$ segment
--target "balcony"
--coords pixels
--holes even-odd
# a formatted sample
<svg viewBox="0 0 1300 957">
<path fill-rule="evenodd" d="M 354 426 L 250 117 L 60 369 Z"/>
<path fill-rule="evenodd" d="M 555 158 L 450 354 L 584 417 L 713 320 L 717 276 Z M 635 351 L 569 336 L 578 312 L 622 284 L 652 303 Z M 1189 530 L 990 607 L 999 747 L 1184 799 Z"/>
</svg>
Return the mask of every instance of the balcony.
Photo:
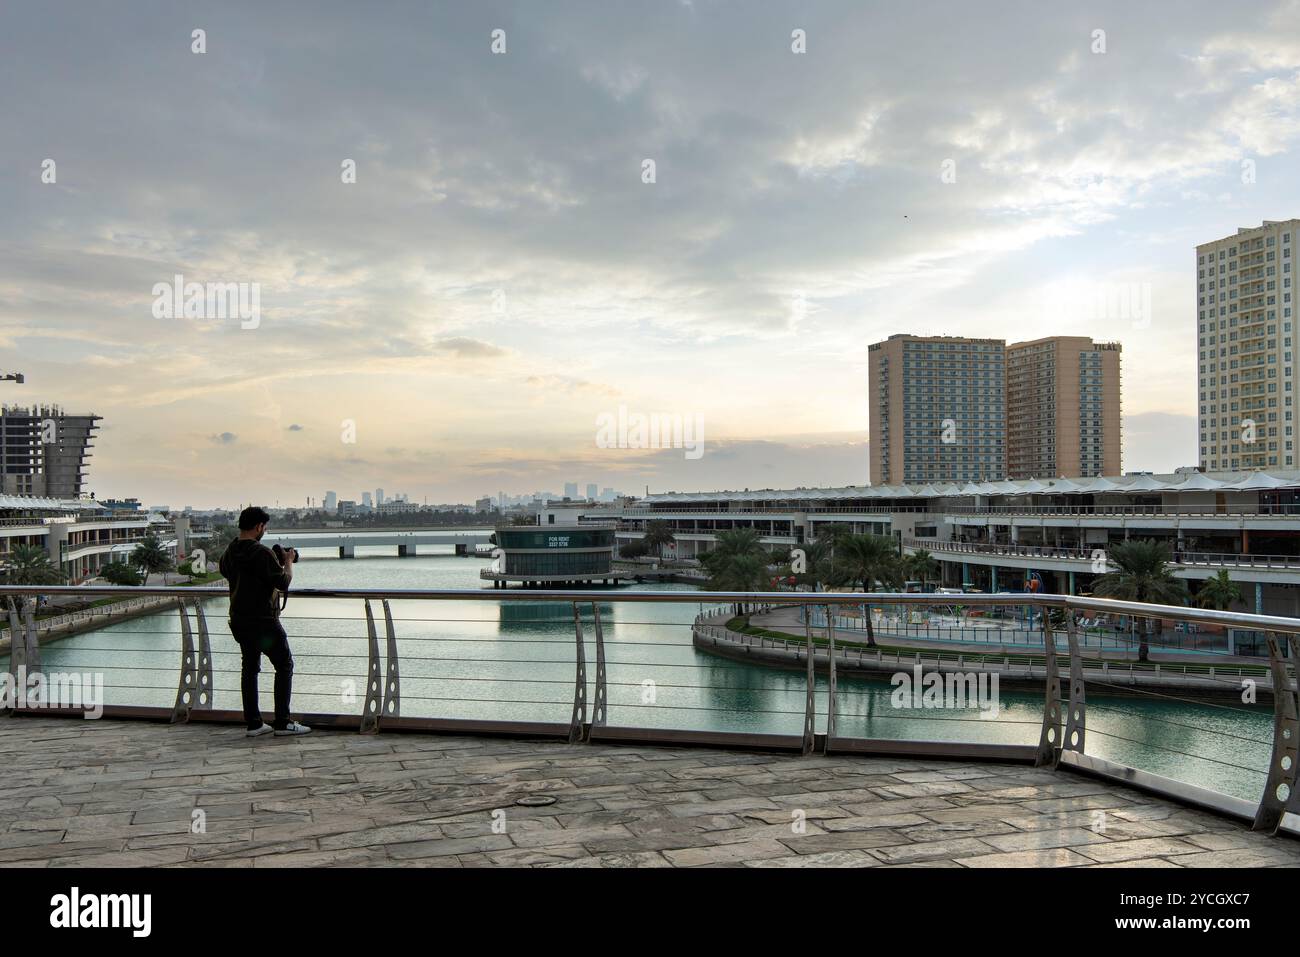
<svg viewBox="0 0 1300 957">
<path fill-rule="evenodd" d="M 1074 561 L 1090 563 L 1095 560 L 1097 551 L 1105 552 L 1105 546 L 1073 547 L 1042 545 L 998 544 L 946 541 L 935 539 L 903 539 L 903 547 L 910 549 L 924 549 L 940 557 L 945 553 Z M 1300 570 L 1300 555 L 1274 555 L 1179 551 L 1173 553 L 1173 565 L 1185 568 L 1245 568 L 1279 570 Z"/>
</svg>

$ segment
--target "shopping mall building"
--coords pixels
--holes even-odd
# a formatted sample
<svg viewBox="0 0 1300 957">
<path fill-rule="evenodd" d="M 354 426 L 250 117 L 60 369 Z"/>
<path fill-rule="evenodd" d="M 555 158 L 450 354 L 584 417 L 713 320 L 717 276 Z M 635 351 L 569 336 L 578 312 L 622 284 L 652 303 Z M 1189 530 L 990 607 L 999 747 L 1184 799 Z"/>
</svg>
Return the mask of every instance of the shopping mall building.
<svg viewBox="0 0 1300 957">
<path fill-rule="evenodd" d="M 1018 592 L 1035 572 L 1048 592 L 1074 594 L 1090 592 L 1100 556 L 1112 545 L 1130 539 L 1153 539 L 1169 545 L 1175 573 L 1195 591 L 1199 583 L 1226 568 L 1247 599 L 1239 610 L 1300 617 L 1300 470 L 1245 473 L 1202 473 L 969 483 L 654 494 L 623 507 L 586 514 L 585 518 L 616 517 L 620 542 L 641 537 L 648 521 L 665 521 L 675 534 L 675 557 L 691 559 L 710 549 L 720 530 L 754 528 L 770 548 L 794 547 L 817 538 L 829 525 L 894 537 L 904 553 L 925 549 L 941 564 L 943 586 Z"/>
</svg>

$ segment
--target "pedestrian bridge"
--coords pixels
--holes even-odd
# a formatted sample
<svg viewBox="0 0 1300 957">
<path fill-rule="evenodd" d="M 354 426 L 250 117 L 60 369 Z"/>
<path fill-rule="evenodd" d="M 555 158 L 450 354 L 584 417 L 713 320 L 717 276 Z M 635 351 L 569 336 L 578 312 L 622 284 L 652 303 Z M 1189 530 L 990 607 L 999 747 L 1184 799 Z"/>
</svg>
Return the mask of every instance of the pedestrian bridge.
<svg viewBox="0 0 1300 957">
<path fill-rule="evenodd" d="M 779 754 L 716 748 L 583 743 L 450 734 L 378 734 L 317 731 L 301 738 L 245 738 L 241 725 L 194 719 L 178 724 L 103 718 L 94 722 L 24 715 L 0 720 L 0 756 L 6 768 L 6 788 L 0 799 L 0 867 L 265 867 L 390 866 L 687 867 L 715 865 L 758 867 L 1294 867 L 1300 865 L 1300 842 L 1250 831 L 1247 825 L 1110 782 L 1021 765 L 931 757 Z M 530 807 L 516 802 L 538 797 L 554 803 Z"/>
<path fill-rule="evenodd" d="M 267 531 L 262 541 L 269 546 L 275 544 L 305 548 L 336 548 L 340 558 L 353 558 L 358 546 L 392 547 L 400 558 L 416 556 L 420 547 L 452 546 L 457 555 L 467 555 L 491 549 L 490 532 L 431 531 L 425 530 L 393 531 L 331 529 L 327 530 L 297 530 Z"/>
<path fill-rule="evenodd" d="M 7 788 L 0 798 L 0 864 L 419 864 L 865 866 L 1297 866 L 1300 862 L 1296 743 L 1300 738 L 1295 670 L 1300 620 L 1054 595 L 967 595 L 962 602 L 989 610 L 1038 605 L 1042 648 L 1013 666 L 1038 689 L 989 712 L 942 696 L 954 662 L 896 661 L 926 692 L 899 704 L 853 681 L 846 671 L 865 647 L 837 630 L 833 606 L 928 605 L 936 596 L 915 594 L 306 589 L 294 591 L 285 619 L 294 644 L 296 715 L 317 730 L 303 738 L 245 739 L 238 695 L 238 654 L 210 636 L 202 599 L 225 596 L 222 587 L 45 587 L 39 593 L 175 598 L 175 625 L 152 631 L 95 633 L 96 678 L 108 687 L 96 703 L 75 697 L 83 683 L 55 680 L 4 700 L 12 717 L 0 719 Z M 1091 665 L 1073 622 L 1080 611 L 1250 627 L 1268 636 L 1268 673 L 1254 677 L 1264 714 L 1186 689 L 1122 687 Z M 783 670 L 761 671 L 762 684 L 736 682 L 747 674 L 692 643 L 700 622 L 779 605 L 822 608 L 821 626 L 804 614 L 804 652 Z M 5 688 L 43 672 L 42 659 L 66 661 L 58 647 L 37 642 L 31 586 L 0 586 L 0 596 L 25 598 L 23 613 L 9 612 L 14 642 Z M 1122 729 L 1107 717 L 1115 695 L 1158 698 L 1183 704 L 1179 713 L 1132 714 Z M 1183 776 L 1184 767 L 1209 759 L 1224 789 Z M 664 615 L 673 602 L 700 609 L 694 622 Z M 1205 665 L 1226 694 L 1243 680 Z M 1157 752 L 1164 774 L 1143 766 L 1143 754 Z M 622 641 L 620 625 L 654 626 Z M 733 723 L 700 724 L 725 711 Z M 1196 753 L 1214 740 L 1214 756 Z"/>
</svg>

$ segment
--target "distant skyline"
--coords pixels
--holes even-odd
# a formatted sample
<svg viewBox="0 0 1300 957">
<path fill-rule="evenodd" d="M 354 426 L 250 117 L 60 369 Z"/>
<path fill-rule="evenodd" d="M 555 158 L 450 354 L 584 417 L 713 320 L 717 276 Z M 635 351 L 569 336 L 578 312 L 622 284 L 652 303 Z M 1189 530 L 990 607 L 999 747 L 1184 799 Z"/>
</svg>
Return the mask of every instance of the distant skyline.
<svg viewBox="0 0 1300 957">
<path fill-rule="evenodd" d="M 1197 462 L 1195 246 L 1250 226 L 1300 215 L 1300 0 L 1237 7 L 1198 0 L 1178 5 L 890 5 L 686 1 L 654 7 L 587 3 L 232 4 L 214 7 L 152 1 L 122 5 L 11 5 L 0 11 L 0 130 L 0 369 L 25 373 L 26 384 L 0 383 L 4 403 L 51 403 L 104 416 L 88 475 L 96 495 L 200 508 L 237 502 L 303 503 L 329 489 L 404 488 L 412 501 L 454 502 L 589 482 L 631 492 L 862 484 L 867 480 L 867 344 L 897 333 L 1024 339 L 1071 334 L 1123 343 L 1124 470 L 1165 472 Z M 702 425 L 702 452 L 602 445 L 597 423 L 622 409 Z M 154 289 L 176 278 L 257 288 L 257 320 L 191 318 Z M 1104 305 L 1117 292 L 1151 308 L 1148 316 Z M 505 53 L 492 52 L 492 30 L 504 30 Z M 806 35 L 806 53 L 792 52 L 794 30 Z"/>
</svg>

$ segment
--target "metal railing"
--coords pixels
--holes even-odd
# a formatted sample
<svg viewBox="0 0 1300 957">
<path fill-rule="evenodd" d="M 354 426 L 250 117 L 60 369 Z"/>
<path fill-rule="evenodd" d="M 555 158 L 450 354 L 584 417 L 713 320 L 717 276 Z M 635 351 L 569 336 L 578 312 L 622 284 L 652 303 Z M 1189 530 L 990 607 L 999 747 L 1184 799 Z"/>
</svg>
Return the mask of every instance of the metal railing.
<svg viewBox="0 0 1300 957">
<path fill-rule="evenodd" d="M 7 518 L 0 518 L 0 527 L 17 527 L 38 528 L 44 530 L 48 523 L 48 519 L 43 517 L 19 518 L 5 517 Z"/>
<path fill-rule="evenodd" d="M 625 518 L 670 518 L 682 515 L 708 515 L 722 520 L 750 515 L 847 514 L 932 513 L 939 521 L 946 515 L 1007 516 L 1127 517 L 1136 516 L 1179 518 L 1232 518 L 1237 519 L 1289 517 L 1300 517 L 1300 503 L 1225 504 L 1221 505 L 1152 504 L 1132 505 L 1106 504 L 1080 505 L 1050 504 L 968 505 L 935 500 L 925 505 L 909 504 L 846 506 L 789 505 L 728 508 L 713 504 L 663 505 L 655 508 L 631 507 L 620 510 L 619 515 Z"/>
<path fill-rule="evenodd" d="M 1090 547 L 971 542 L 934 539 L 903 538 L 902 543 L 905 548 L 922 549 L 933 552 L 942 552 L 1083 561 L 1095 561 L 1098 552 L 1105 553 L 1107 545 L 1100 544 Z M 1226 566 L 1261 568 L 1300 569 L 1300 555 L 1277 555 L 1241 553 L 1201 552 L 1177 550 L 1172 553 L 1171 564 L 1193 566 Z"/>
<path fill-rule="evenodd" d="M 350 706 L 302 715 L 307 722 L 337 729 L 468 732 L 554 737 L 573 742 L 687 743 L 813 752 L 941 756 L 1017 761 L 1081 771 L 1241 818 L 1270 833 L 1300 831 L 1300 788 L 1297 783 L 1300 712 L 1295 666 L 1300 659 L 1300 620 L 1059 595 L 960 595 L 966 609 L 1022 609 L 1043 634 L 1041 647 L 1021 651 L 918 648 L 885 636 L 864 641 L 837 626 L 847 611 L 944 605 L 947 597 L 908 593 L 717 592 L 561 590 L 421 590 L 306 588 L 294 591 L 284 619 L 301 659 L 320 671 L 298 671 L 295 677 L 321 680 L 301 692 L 310 699 L 339 698 L 330 688 L 339 683 L 365 689 Z M 70 649 L 103 652 L 100 670 L 121 673 L 125 684 L 114 686 L 135 700 L 102 707 L 105 716 L 238 722 L 238 652 L 214 645 L 201 600 L 226 597 L 222 587 L 0 587 L 15 640 L 8 660 L 12 688 L 41 668 L 43 654 L 63 660 L 62 649 L 37 641 L 32 595 L 102 595 L 173 599 L 178 613 L 178 630 L 105 630 L 106 646 Z M 1121 615 L 1133 622 L 1132 645 L 1144 644 L 1139 622 L 1150 618 L 1250 630 L 1267 636 L 1268 671 L 1229 658 L 1176 662 L 1107 657 L 1086 646 L 1078 618 Z M 923 680 L 1001 675 L 1032 690 L 994 723 L 958 704 L 942 716 L 905 704 L 883 708 L 880 690 L 848 680 L 858 674 L 906 676 L 905 664 Z M 1233 774 L 1265 777 L 1261 798 L 1251 800 L 1147 771 L 1084 748 L 1093 738 L 1156 749 L 1177 762 L 1209 762 Z M 1123 706 L 1088 702 L 1088 690 L 1234 712 L 1249 719 L 1239 732 L 1153 714 L 1142 716 L 1141 743 L 1108 722 Z M 1272 739 L 1243 733 L 1263 720 L 1259 711 L 1215 702 L 1238 694 L 1245 683 L 1273 697 Z M 5 702 L 15 714 L 87 715 L 84 703 L 25 697 Z M 672 727 L 658 719 L 676 713 L 732 715 L 741 729 Z M 1035 742 L 958 739 L 956 722 L 976 722 L 1035 738 Z M 908 725 L 937 731 L 938 739 L 873 736 L 877 727 Z M 1187 742 L 1189 733 L 1226 738 L 1231 746 L 1212 758 Z M 653 606 L 677 603 L 700 607 L 693 620 L 657 618 Z M 786 668 L 758 687 L 736 660 Z M 754 615 L 793 615 L 789 631 L 753 625 Z M 124 643 L 122 637 L 163 635 L 141 649 Z M 1259 749 L 1261 767 L 1240 764 L 1249 748 Z M 649 629 L 627 641 L 619 632 L 634 626 Z M 673 649 L 690 649 L 666 661 L 654 657 Z M 525 666 L 514 671 L 489 672 L 502 663 Z M 447 716 L 472 705 L 478 716 Z M 541 699 L 527 697 L 528 689 L 550 689 Z M 690 683 L 701 671 L 713 683 Z"/>
<path fill-rule="evenodd" d="M 1118 517 L 1140 516 L 1178 518 L 1251 518 L 1300 517 L 1300 504 L 1262 504 L 1188 505 L 1183 504 L 1159 505 L 1117 505 L 1105 504 L 1083 505 L 988 505 L 980 506 L 946 505 L 932 509 L 938 514 L 971 515 L 1081 516 Z"/>
<path fill-rule="evenodd" d="M 106 621 L 127 614 L 134 614 L 142 610 L 166 608 L 169 600 L 165 597 L 147 596 L 127 598 L 122 600 L 37 619 L 34 624 L 39 632 L 58 631 L 62 629 L 97 621 Z M 0 628 L 0 642 L 12 638 L 11 627 Z"/>
</svg>

